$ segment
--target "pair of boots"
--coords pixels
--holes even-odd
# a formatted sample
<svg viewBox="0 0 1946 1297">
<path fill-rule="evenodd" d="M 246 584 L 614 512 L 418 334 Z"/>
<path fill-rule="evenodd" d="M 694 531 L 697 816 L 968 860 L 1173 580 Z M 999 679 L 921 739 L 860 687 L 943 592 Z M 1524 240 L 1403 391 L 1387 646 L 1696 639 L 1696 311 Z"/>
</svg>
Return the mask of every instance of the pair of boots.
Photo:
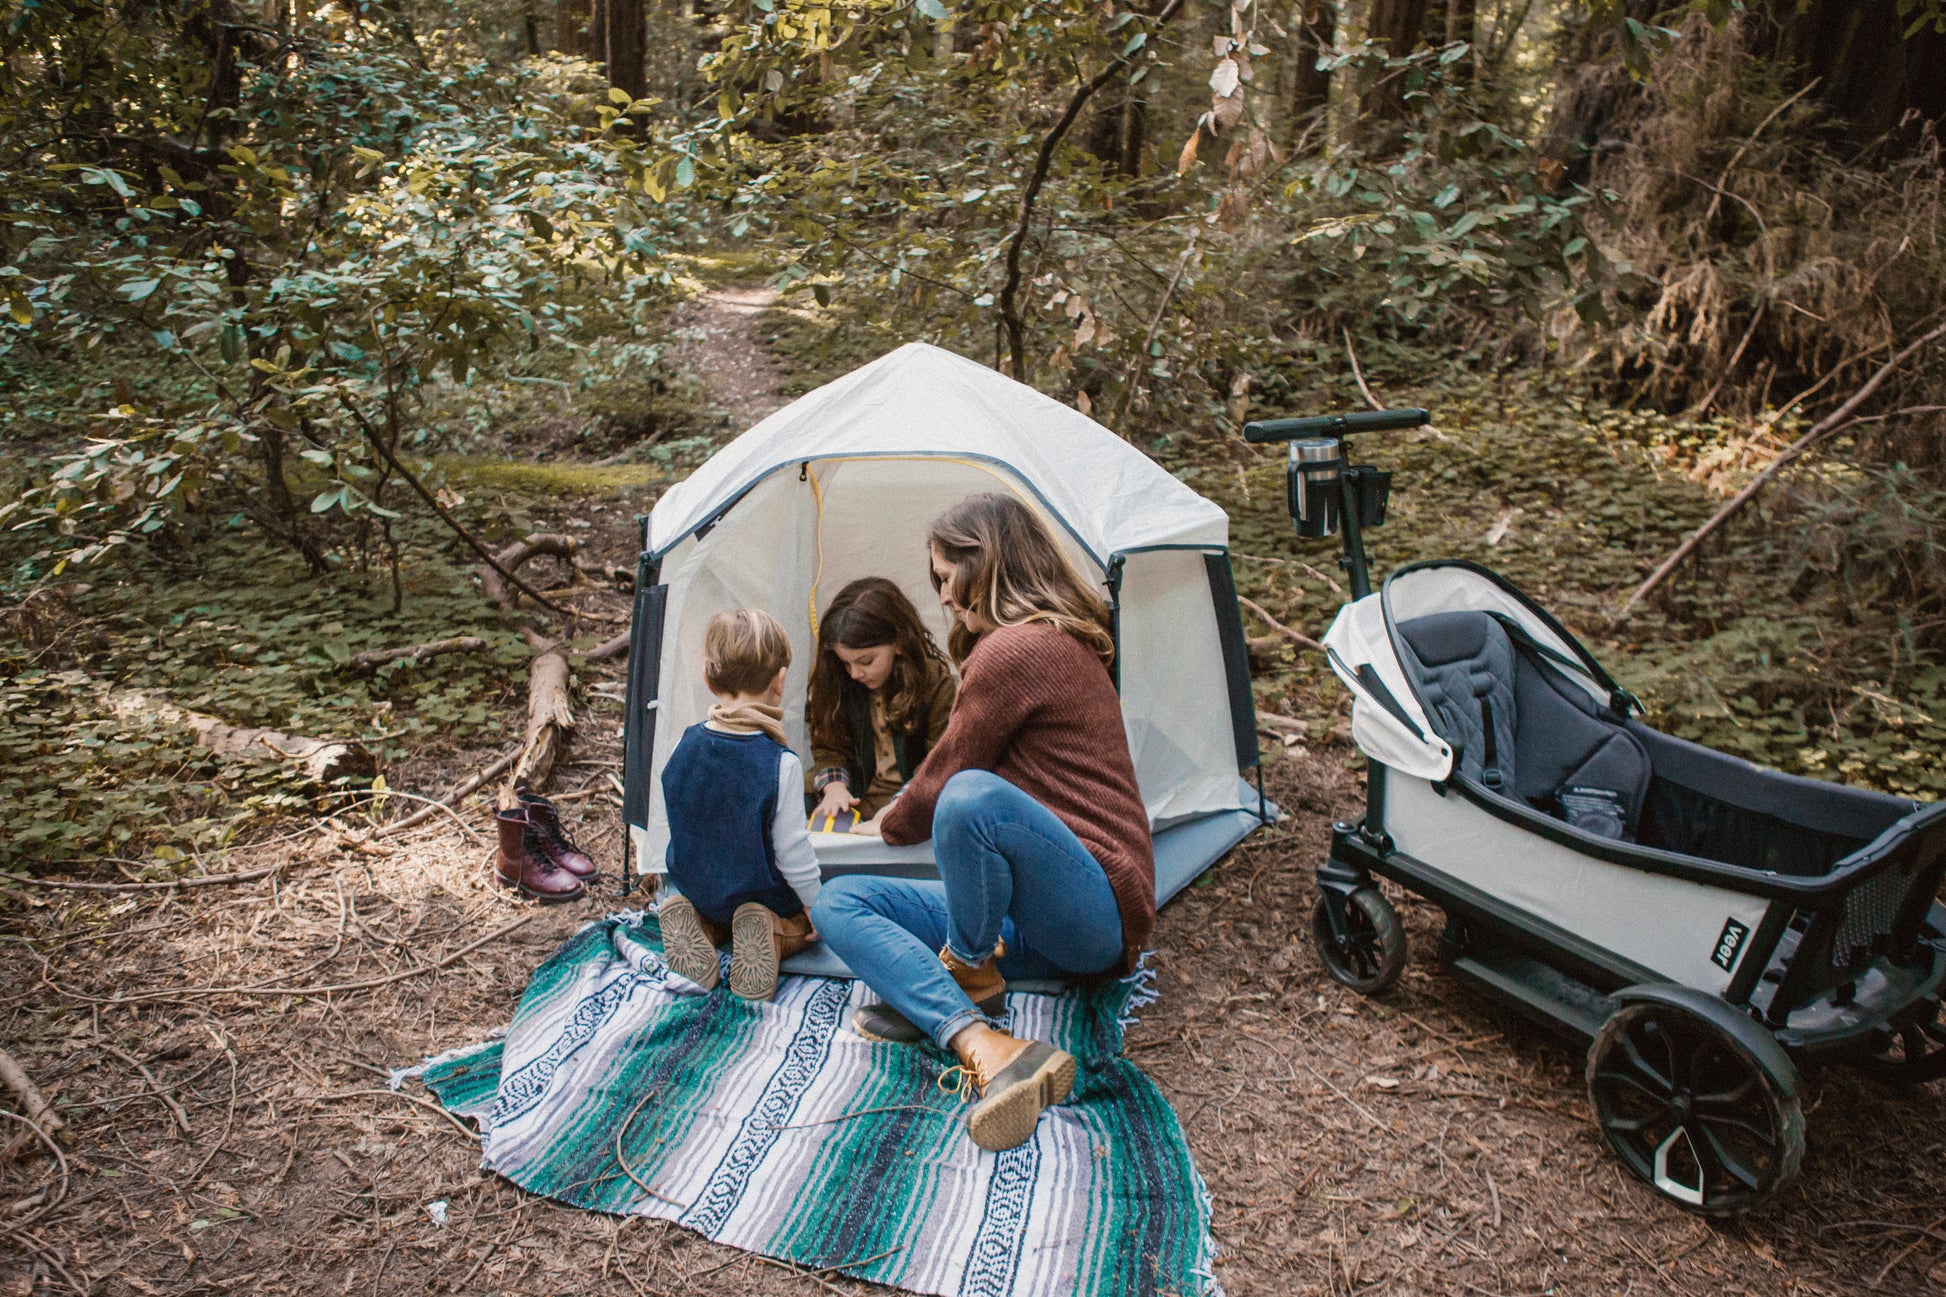
<svg viewBox="0 0 1946 1297">
<path fill-rule="evenodd" d="M 516 789 L 517 806 L 496 812 L 498 847 L 496 878 L 500 884 L 546 904 L 574 901 L 586 894 L 586 882 L 599 874 L 593 860 L 577 848 L 560 824 L 557 808 L 550 800 L 521 786 Z"/>
<path fill-rule="evenodd" d="M 718 949 L 727 939 L 732 949 L 728 982 L 732 992 L 746 999 L 769 1000 L 775 995 L 780 961 L 806 949 L 817 939 L 807 911 L 785 919 L 758 902 L 743 903 L 733 912 L 728 932 L 702 915 L 686 897 L 672 891 L 664 893 L 657 908 L 667 962 L 671 969 L 710 992 L 719 981 Z"/>
<path fill-rule="evenodd" d="M 984 1022 L 977 1022 L 956 1033 L 950 1043 L 960 1063 L 940 1076 L 941 1088 L 964 1099 L 977 1099 L 967 1118 L 969 1135 L 979 1147 L 996 1152 L 1016 1147 L 1031 1138 L 1043 1109 L 1064 1102 L 1071 1090 L 1076 1070 L 1075 1057 L 1041 1041 L 1021 1040 Z M 995 962 L 1005 947 L 999 947 L 980 964 L 969 965 L 942 946 L 939 959 L 978 1010 L 988 1017 L 998 1017 L 1005 1009 L 1005 981 Z M 900 1044 L 921 1044 L 927 1036 L 893 1007 L 879 1003 L 857 1011 L 852 1022 L 855 1031 L 868 1039 Z"/>
</svg>

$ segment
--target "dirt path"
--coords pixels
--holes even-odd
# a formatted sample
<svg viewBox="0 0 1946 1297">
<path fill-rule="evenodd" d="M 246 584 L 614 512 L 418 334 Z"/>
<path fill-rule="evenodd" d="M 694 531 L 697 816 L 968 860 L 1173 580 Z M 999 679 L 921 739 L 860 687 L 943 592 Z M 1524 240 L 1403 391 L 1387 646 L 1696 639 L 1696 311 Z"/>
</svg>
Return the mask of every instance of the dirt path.
<svg viewBox="0 0 1946 1297">
<path fill-rule="evenodd" d="M 779 391 L 783 375 L 759 336 L 763 313 L 778 299 L 777 290 L 766 286 L 745 284 L 710 288 L 683 303 L 671 317 L 678 341 L 677 361 L 701 379 L 709 400 L 732 430 L 740 433 L 786 403 Z"/>
</svg>

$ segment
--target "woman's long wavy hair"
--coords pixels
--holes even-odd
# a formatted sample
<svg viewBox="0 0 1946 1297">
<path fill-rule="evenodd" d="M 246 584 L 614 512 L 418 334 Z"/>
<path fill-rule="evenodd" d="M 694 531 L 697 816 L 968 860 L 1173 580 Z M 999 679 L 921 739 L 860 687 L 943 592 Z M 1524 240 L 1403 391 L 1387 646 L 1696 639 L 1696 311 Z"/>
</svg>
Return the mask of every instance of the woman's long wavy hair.
<svg viewBox="0 0 1946 1297">
<path fill-rule="evenodd" d="M 894 731 L 923 732 L 927 726 L 932 664 L 940 672 L 948 669 L 946 658 L 923 624 L 915 607 L 895 583 L 879 576 L 853 580 L 839 591 L 820 619 L 817 651 L 808 688 L 806 720 L 815 744 L 849 750 L 853 738 L 845 718 L 843 700 L 848 688 L 857 687 L 834 650 L 838 645 L 853 650 L 892 645 L 895 659 L 885 686 L 888 719 Z"/>
<path fill-rule="evenodd" d="M 951 592 L 955 603 L 999 627 L 1045 622 L 1060 627 L 1112 667 L 1114 647 L 1107 602 L 1081 579 L 1048 529 L 1033 512 L 1012 496 L 993 493 L 971 496 L 937 518 L 928 535 L 929 546 L 954 567 Z M 978 638 L 955 621 L 947 642 L 955 663 L 963 662 Z"/>
</svg>

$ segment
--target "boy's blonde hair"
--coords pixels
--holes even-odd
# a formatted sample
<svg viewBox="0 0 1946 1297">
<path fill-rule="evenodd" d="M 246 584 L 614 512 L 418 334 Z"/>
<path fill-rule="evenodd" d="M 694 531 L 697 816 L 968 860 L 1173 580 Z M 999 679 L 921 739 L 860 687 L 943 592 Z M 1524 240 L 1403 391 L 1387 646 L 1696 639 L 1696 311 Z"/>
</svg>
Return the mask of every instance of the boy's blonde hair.
<svg viewBox="0 0 1946 1297">
<path fill-rule="evenodd" d="M 755 609 L 739 609 L 713 615 L 706 628 L 702 644 L 705 681 L 711 691 L 719 695 L 760 694 L 769 688 L 778 671 L 789 667 L 792 655 L 789 639 L 782 626 L 768 613 Z"/>
</svg>

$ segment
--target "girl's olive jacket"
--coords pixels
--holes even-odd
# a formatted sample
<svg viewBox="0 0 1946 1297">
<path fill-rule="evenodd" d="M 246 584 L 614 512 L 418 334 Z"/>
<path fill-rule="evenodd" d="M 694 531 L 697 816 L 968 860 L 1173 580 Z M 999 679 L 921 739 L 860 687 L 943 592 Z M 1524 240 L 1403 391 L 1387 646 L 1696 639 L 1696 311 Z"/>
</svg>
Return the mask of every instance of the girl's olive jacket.
<svg viewBox="0 0 1946 1297">
<path fill-rule="evenodd" d="M 844 769 L 852 796 L 864 797 L 877 775 L 869 691 L 847 679 L 841 709 L 850 742 L 843 747 L 813 743 L 812 779 L 826 769 Z M 927 678 L 921 689 L 926 700 L 924 731 L 893 731 L 893 746 L 900 780 L 909 780 L 946 727 L 958 685 L 950 669 L 936 660 L 926 659 Z"/>
</svg>

